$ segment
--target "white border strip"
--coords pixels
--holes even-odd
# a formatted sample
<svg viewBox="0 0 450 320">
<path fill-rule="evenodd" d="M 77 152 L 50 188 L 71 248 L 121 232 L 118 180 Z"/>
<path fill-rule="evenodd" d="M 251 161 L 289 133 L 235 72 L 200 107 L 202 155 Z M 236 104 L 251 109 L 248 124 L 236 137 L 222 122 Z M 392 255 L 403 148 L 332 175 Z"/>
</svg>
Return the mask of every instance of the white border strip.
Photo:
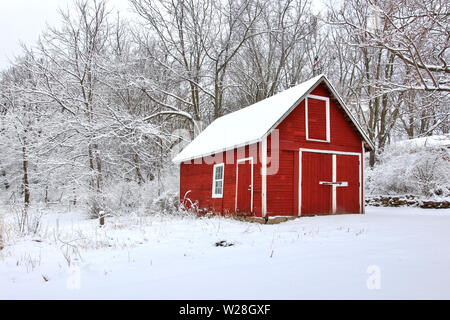
<svg viewBox="0 0 450 320">
<path fill-rule="evenodd" d="M 362 185 L 360 197 L 360 209 L 361 213 L 365 213 L 365 178 L 364 171 L 365 149 L 364 143 L 362 140 L 362 155 L 360 159 L 360 182 Z M 361 177 L 362 175 L 362 179 Z"/>
<path fill-rule="evenodd" d="M 335 182 L 337 181 L 337 156 L 336 154 L 332 154 L 332 181 Z M 336 193 L 337 189 L 335 184 L 333 184 L 332 187 L 332 214 L 335 214 L 337 210 L 337 200 Z"/>
<path fill-rule="evenodd" d="M 262 169 L 261 167 L 262 185 L 262 207 L 261 209 L 262 217 L 266 217 L 267 211 L 267 197 L 266 199 L 267 193 L 267 136 L 263 138 L 261 145 L 261 163 Z"/>
</svg>

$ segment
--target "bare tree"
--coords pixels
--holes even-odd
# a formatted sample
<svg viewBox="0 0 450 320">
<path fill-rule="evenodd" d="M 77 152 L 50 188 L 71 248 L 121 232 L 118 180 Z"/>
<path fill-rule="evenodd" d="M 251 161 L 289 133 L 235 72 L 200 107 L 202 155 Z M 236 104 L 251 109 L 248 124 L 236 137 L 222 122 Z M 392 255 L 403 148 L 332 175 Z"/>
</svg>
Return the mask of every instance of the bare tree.
<svg viewBox="0 0 450 320">
<path fill-rule="evenodd" d="M 258 36 L 252 37 L 244 44 L 244 49 L 239 52 L 239 59 L 234 63 L 233 74 L 233 80 L 241 101 L 236 101 L 236 107 L 248 105 L 269 97 L 281 90 L 292 86 L 307 76 L 311 69 L 307 65 L 308 50 L 307 44 L 314 29 L 310 22 L 312 18 L 310 11 L 310 5 L 308 1 L 300 1 L 286 0 L 288 1 L 270 2 L 271 1 L 261 3 L 262 9 L 261 17 L 256 22 L 253 27 L 254 34 L 259 32 Z"/>
<path fill-rule="evenodd" d="M 444 66 L 444 58 L 448 42 L 440 25 L 448 18 L 442 15 L 444 4 L 431 1 L 418 5 L 416 1 L 405 1 L 401 6 L 391 1 L 379 2 L 367 0 L 349 0 L 343 2 L 341 7 L 332 6 L 329 10 L 328 23 L 338 30 L 334 39 L 344 46 L 337 46 L 340 61 L 352 62 L 353 67 L 339 70 L 341 87 L 345 87 L 345 81 L 352 84 L 345 91 L 347 99 L 356 111 L 358 117 L 365 126 L 371 138 L 375 141 L 378 148 L 383 148 L 393 133 L 399 134 L 396 124 L 400 121 L 408 135 L 415 134 L 411 131 L 412 126 L 417 126 L 417 114 L 423 119 L 419 134 L 429 133 L 448 121 L 448 113 L 435 112 L 443 105 L 448 104 L 446 84 L 448 80 Z M 432 109 L 424 100 L 418 97 L 433 96 L 436 102 Z M 438 30 L 437 35 L 427 36 L 435 26 Z M 441 68 L 430 66 L 439 60 L 442 64 Z M 371 166 L 375 161 L 374 151 L 371 155 Z M 424 48 L 419 50 L 413 50 L 413 46 Z M 431 48 L 439 48 L 437 53 Z M 402 20 L 403 26 L 399 26 Z M 345 56 L 350 59 L 341 58 Z"/>
<path fill-rule="evenodd" d="M 2 129 L 2 149 L 9 151 L 4 153 L 3 162 L 8 169 L 8 171 L 4 168 L 5 181 L 19 182 L 21 183 L 15 183 L 19 189 L 18 193 L 22 195 L 22 199 L 23 207 L 20 211 L 19 224 L 20 231 L 24 233 L 28 220 L 28 213 L 31 203 L 32 185 L 34 180 L 38 179 L 44 166 L 39 162 L 38 158 L 41 151 L 42 143 L 41 139 L 48 115 L 44 101 L 38 101 L 31 95 L 23 91 L 23 87 L 29 90 L 35 90 L 38 81 L 36 73 L 33 72 L 33 68 L 31 64 L 32 60 L 31 56 L 25 56 L 14 66 L 3 72 L 0 83 L 1 93 L 2 91 L 1 99 L 4 105 L 4 109 L 1 115 Z M 15 197 L 16 192 L 13 188 L 11 197 Z M 9 182 L 6 182 L 8 185 L 6 189 L 10 188 Z"/>
<path fill-rule="evenodd" d="M 85 146 L 89 170 L 90 189 L 92 197 L 91 202 L 92 214 L 100 217 L 100 224 L 104 223 L 102 212 L 103 202 L 102 187 L 103 183 L 102 160 L 98 138 L 99 132 L 95 125 L 97 117 L 101 116 L 100 108 L 105 102 L 101 85 L 101 71 L 99 67 L 99 61 L 105 52 L 110 29 L 105 1 L 83 1 L 75 2 L 75 11 L 67 10 L 59 10 L 63 23 L 60 29 L 51 27 L 43 34 L 36 50 L 39 57 L 32 62 L 39 67 L 42 78 L 36 89 L 29 92 L 50 98 L 64 112 L 68 115 L 74 130 L 84 137 L 77 142 Z"/>
</svg>

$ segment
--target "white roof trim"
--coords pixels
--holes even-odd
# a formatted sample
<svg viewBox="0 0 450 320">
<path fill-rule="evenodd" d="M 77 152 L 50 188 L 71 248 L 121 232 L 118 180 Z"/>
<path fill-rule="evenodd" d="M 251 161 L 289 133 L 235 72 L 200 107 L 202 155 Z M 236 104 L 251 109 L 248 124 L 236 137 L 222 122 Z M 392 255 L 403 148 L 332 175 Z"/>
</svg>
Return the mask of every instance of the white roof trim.
<svg viewBox="0 0 450 320">
<path fill-rule="evenodd" d="M 242 109 L 219 118 L 214 121 L 174 158 L 172 161 L 178 163 L 212 155 L 259 142 L 266 137 L 291 113 L 293 109 L 299 105 L 302 100 L 324 80 L 329 89 L 336 98 L 367 144 L 370 148 L 374 148 L 373 144 L 365 133 L 361 126 L 353 116 L 337 92 L 324 75 L 320 75 L 309 80 L 266 99 Z"/>
</svg>

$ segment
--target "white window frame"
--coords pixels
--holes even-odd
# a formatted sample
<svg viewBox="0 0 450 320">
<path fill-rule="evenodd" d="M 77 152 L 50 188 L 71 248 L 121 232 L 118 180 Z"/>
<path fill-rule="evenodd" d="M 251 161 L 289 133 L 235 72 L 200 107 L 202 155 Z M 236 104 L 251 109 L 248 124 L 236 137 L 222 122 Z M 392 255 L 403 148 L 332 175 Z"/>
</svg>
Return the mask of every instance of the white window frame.
<svg viewBox="0 0 450 320">
<path fill-rule="evenodd" d="M 330 143 L 330 99 L 327 97 L 320 96 L 316 95 L 308 95 L 305 99 L 305 120 L 306 136 L 306 140 L 309 141 L 321 142 Z M 326 102 L 326 140 L 316 139 L 309 138 L 308 111 L 308 99 L 312 99 L 321 100 Z"/>
<path fill-rule="evenodd" d="M 222 164 L 218 164 L 214 165 L 213 173 L 212 190 L 212 198 L 223 198 L 224 186 L 224 163 L 220 163 Z M 215 191 L 215 186 L 217 181 L 221 181 L 222 183 L 222 192 L 221 194 L 217 194 Z M 222 179 L 216 179 L 216 171 L 218 167 L 222 167 Z"/>
</svg>

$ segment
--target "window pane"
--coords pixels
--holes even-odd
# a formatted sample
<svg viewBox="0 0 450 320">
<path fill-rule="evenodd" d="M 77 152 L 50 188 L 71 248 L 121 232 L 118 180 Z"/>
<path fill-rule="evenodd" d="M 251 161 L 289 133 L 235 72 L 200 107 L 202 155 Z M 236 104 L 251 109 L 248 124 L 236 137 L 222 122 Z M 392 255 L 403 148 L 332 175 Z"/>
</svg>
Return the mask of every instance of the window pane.
<svg viewBox="0 0 450 320">
<path fill-rule="evenodd" d="M 218 179 L 222 179 L 223 173 L 223 168 L 222 166 L 218 166 L 217 168 L 216 166 L 216 173 L 215 178 Z"/>
<path fill-rule="evenodd" d="M 215 194 L 220 195 L 222 194 L 222 182 L 220 181 L 216 181 L 215 184 Z"/>
<path fill-rule="evenodd" d="M 214 167 L 213 186 L 213 195 L 220 196 L 224 195 L 223 194 L 223 187 L 224 171 L 224 167 L 223 165 L 219 165 Z"/>
</svg>

